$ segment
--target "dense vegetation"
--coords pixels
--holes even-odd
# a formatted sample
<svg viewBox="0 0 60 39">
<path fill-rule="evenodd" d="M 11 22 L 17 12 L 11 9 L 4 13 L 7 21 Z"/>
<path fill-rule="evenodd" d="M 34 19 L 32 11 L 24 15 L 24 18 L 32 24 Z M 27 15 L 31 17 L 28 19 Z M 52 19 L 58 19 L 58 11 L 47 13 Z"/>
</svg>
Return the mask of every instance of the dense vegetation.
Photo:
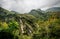
<svg viewBox="0 0 60 39">
<path fill-rule="evenodd" d="M 60 34 L 59 36 L 60 32 L 60 12 L 56 10 L 56 12 L 53 8 L 51 12 L 51 8 L 49 12 L 49 9 L 45 11 L 43 11 L 39 9 L 35 10 L 36 9 L 32 10 L 31 11 L 31 12 L 23 14 L 20 14 L 14 11 L 9 11 L 4 9 L 0 7 L 0 39 L 60 39 Z"/>
</svg>

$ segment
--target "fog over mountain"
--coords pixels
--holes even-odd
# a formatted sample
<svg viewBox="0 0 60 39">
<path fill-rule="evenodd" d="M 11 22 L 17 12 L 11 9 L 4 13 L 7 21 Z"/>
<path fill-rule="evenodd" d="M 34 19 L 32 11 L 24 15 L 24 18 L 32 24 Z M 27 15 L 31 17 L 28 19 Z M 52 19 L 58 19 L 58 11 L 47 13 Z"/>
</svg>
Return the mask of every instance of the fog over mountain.
<svg viewBox="0 0 60 39">
<path fill-rule="evenodd" d="M 29 12 L 30 10 L 35 9 L 42 8 L 40 9 L 44 10 L 51 7 L 60 7 L 60 0 L 0 0 L 0 7 L 2 7 L 6 9 L 15 11 L 23 13 Z"/>
</svg>

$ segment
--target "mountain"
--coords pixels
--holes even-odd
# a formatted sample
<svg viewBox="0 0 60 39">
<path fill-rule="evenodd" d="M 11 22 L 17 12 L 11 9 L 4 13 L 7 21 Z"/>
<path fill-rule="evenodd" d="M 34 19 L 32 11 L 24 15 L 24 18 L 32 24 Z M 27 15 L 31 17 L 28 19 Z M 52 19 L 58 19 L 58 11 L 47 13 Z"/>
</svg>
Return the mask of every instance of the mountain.
<svg viewBox="0 0 60 39">
<path fill-rule="evenodd" d="M 60 12 L 60 7 L 53 7 L 46 10 L 48 12 Z"/>
<path fill-rule="evenodd" d="M 53 7 L 46 10 L 46 11 L 48 18 L 50 17 L 54 19 L 54 18 L 58 18 L 59 20 L 60 16 L 60 7 Z"/>
<path fill-rule="evenodd" d="M 16 14 L 14 12 L 10 11 L 7 10 L 1 7 L 0 8 L 0 15 L 3 14 Z"/>
<path fill-rule="evenodd" d="M 40 20 L 44 19 L 45 21 L 46 16 L 47 16 L 45 12 L 40 9 L 38 9 L 36 10 L 34 9 L 32 10 L 28 13 L 36 17 L 38 19 L 42 19 Z"/>
<path fill-rule="evenodd" d="M 10 22 L 14 22 L 13 25 L 11 25 L 12 27 L 17 25 L 15 25 L 16 23 L 15 22 L 17 22 L 18 24 L 19 29 L 18 30 L 19 30 L 19 33 L 26 34 L 27 35 L 30 34 L 34 32 L 37 30 L 37 26 L 36 25 L 37 25 L 37 23 L 35 23 L 35 20 L 36 18 L 33 15 L 30 15 L 30 14 L 18 14 L 18 12 L 15 12 L 15 11 L 9 11 L 5 9 L 0 7 L 0 22 L 6 22 L 8 25 Z M 15 24 L 14 23 L 15 23 Z M 10 27 L 9 27 L 10 28 Z M 20 28 L 21 27 L 21 28 Z M 20 30 L 19 29 L 20 29 Z M 22 29 L 23 29 L 23 30 Z M 21 32 L 20 32 L 21 31 Z M 28 31 L 28 32 L 27 32 Z"/>
<path fill-rule="evenodd" d="M 7 22 L 11 20 L 14 20 L 14 14 L 16 14 L 12 12 L 5 9 L 1 7 L 0 8 L 0 21 L 6 21 Z"/>
<path fill-rule="evenodd" d="M 35 9 L 37 10 L 34 9 L 32 10 L 28 13 L 23 14 L 19 14 L 18 12 L 13 11 L 9 11 L 0 7 L 0 39 L 7 39 L 5 38 L 10 39 L 23 39 L 21 38 L 26 39 L 32 39 L 30 38 L 35 39 L 41 39 L 39 38 L 44 39 L 49 39 L 47 38 L 52 39 L 59 39 L 60 37 L 59 33 L 60 35 L 59 31 L 60 33 L 60 12 L 57 12 L 57 10 L 59 10 L 59 8 L 57 9 L 55 8 L 48 9 L 52 11 L 49 12 L 43 11 L 40 9 Z M 10 36 L 10 32 L 11 34 L 14 36 Z M 50 12 L 53 11 L 55 12 Z M 48 11 L 48 10 L 47 9 L 47 11 Z M 55 11 L 56 10 L 56 13 Z M 8 37 L 7 38 L 7 36 L 8 36 Z M 11 38 L 12 37 L 14 38 Z"/>
</svg>

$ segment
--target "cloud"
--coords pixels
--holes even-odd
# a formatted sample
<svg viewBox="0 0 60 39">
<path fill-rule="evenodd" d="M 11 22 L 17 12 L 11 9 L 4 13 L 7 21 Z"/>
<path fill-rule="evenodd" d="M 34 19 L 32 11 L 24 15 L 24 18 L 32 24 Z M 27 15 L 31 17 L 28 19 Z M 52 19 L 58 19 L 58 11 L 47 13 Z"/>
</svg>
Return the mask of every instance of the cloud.
<svg viewBox="0 0 60 39">
<path fill-rule="evenodd" d="M 23 13 L 28 12 L 32 9 L 34 9 L 41 8 L 42 10 L 46 9 L 50 7 L 56 7 L 54 6 L 60 7 L 60 0 L 0 0 L 0 6 L 1 6 L 6 9 L 11 10 L 12 10 Z"/>
</svg>

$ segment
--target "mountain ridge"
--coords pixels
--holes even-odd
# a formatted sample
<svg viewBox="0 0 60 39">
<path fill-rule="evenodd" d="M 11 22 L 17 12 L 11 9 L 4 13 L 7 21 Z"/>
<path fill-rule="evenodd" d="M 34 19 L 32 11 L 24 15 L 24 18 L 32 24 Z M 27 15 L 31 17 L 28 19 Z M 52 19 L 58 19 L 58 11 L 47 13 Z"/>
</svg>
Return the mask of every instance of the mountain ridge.
<svg viewBox="0 0 60 39">
<path fill-rule="evenodd" d="M 53 7 L 46 10 L 48 12 L 60 12 L 60 7 Z"/>
</svg>

